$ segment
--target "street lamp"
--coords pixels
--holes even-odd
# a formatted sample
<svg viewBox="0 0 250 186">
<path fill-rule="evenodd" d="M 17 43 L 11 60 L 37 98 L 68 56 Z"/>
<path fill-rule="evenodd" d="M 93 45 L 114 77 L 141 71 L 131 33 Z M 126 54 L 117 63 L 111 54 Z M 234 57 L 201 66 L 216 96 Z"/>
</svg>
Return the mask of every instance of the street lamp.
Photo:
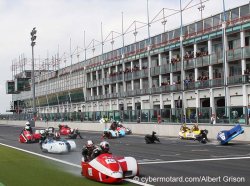
<svg viewBox="0 0 250 186">
<path fill-rule="evenodd" d="M 31 74 L 32 82 L 32 86 L 33 102 L 33 117 L 34 123 L 35 125 L 36 115 L 37 111 L 36 110 L 35 93 L 35 83 L 34 68 L 34 48 L 36 41 L 35 43 L 36 38 L 36 34 L 37 32 L 36 27 L 34 27 L 31 32 L 30 35 L 31 35 L 31 39 L 32 53 L 32 69 Z"/>
</svg>

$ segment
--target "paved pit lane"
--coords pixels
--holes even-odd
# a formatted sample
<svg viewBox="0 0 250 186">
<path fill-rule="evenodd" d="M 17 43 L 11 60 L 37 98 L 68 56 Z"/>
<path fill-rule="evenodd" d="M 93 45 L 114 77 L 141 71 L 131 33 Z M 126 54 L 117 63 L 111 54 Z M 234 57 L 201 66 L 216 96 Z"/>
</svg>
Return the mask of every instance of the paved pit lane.
<svg viewBox="0 0 250 186">
<path fill-rule="evenodd" d="M 136 181 L 142 182 L 142 186 L 146 184 L 151 185 L 171 185 L 175 186 L 180 185 L 226 185 L 250 185 L 250 142 L 233 142 L 226 146 L 222 146 L 217 143 L 218 142 L 212 141 L 206 144 L 200 144 L 199 142 L 190 140 L 181 140 L 177 138 L 170 138 L 164 137 L 160 138 L 161 142 L 160 144 L 145 144 L 143 136 L 131 135 L 123 138 L 106 140 L 110 143 L 112 153 L 116 155 L 129 156 L 136 158 L 139 164 L 140 172 L 140 176 L 133 179 Z M 82 147 L 87 140 L 92 139 L 97 145 L 101 140 L 101 134 L 92 132 L 80 132 L 85 139 L 77 139 L 75 140 L 77 147 L 76 151 L 63 155 L 42 153 L 38 144 L 21 144 L 17 141 L 22 128 L 14 126 L 0 125 L 0 143 L 9 145 L 37 153 L 68 162 L 76 165 L 80 165 L 81 157 L 81 151 Z M 71 171 L 72 172 L 80 174 L 80 168 L 72 166 Z"/>
</svg>

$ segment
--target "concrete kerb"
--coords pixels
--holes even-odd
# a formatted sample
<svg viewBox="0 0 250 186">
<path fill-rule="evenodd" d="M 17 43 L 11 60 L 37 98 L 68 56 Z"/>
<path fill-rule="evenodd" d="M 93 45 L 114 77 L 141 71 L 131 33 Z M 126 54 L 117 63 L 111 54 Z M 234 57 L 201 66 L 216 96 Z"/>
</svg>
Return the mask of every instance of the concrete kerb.
<svg viewBox="0 0 250 186">
<path fill-rule="evenodd" d="M 150 134 L 154 131 L 160 136 L 173 137 L 178 137 L 180 126 L 179 124 L 160 124 L 138 123 L 140 124 L 135 123 L 131 124 L 122 124 L 126 127 L 128 127 L 132 130 L 133 134 L 137 134 L 141 135 Z M 72 128 L 78 128 L 79 130 L 88 131 L 102 132 L 105 128 L 105 124 L 94 122 L 90 123 L 84 122 L 83 123 L 79 122 L 63 122 L 64 125 L 65 124 Z M 218 132 L 222 130 L 227 130 L 231 129 L 233 125 L 214 125 L 203 124 L 199 125 L 200 130 L 201 129 L 207 129 L 209 133 L 208 134 L 208 138 L 211 139 L 216 139 Z M 36 121 L 36 127 L 47 128 L 47 127 L 51 127 L 58 128 L 58 124 L 62 124 L 62 122 L 50 122 L 47 123 L 43 121 Z M 248 126 L 243 126 L 245 132 L 237 137 L 238 142 L 239 141 L 250 141 L 250 127 Z M 25 121 L 0 120 L 0 124 L 14 125 L 23 126 L 25 125 Z M 111 126 L 108 122 L 107 127 Z M 192 126 L 192 124 L 191 124 L 187 126 Z"/>
</svg>

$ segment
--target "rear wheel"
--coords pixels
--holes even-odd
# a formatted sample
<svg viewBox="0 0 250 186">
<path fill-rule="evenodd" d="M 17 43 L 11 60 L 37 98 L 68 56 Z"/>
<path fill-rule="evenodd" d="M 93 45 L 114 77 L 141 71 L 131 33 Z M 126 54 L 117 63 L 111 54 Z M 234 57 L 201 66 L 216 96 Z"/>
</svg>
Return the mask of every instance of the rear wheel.
<svg viewBox="0 0 250 186">
<path fill-rule="evenodd" d="M 48 153 L 48 150 L 47 149 L 43 149 L 42 147 L 42 152 L 47 153 Z"/>
<path fill-rule="evenodd" d="M 66 144 L 68 152 L 71 150 L 71 147 L 69 143 L 68 142 L 64 143 Z"/>
</svg>

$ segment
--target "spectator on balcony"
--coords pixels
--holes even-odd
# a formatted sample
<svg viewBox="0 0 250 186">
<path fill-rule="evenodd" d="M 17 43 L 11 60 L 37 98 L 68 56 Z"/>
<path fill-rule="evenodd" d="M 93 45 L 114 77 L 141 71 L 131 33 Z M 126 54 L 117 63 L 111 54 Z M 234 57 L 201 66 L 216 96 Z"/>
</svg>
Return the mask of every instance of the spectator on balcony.
<svg viewBox="0 0 250 186">
<path fill-rule="evenodd" d="M 205 74 L 202 78 L 203 81 L 208 80 L 208 76 L 206 75 Z"/>
<path fill-rule="evenodd" d="M 184 59 L 188 61 L 188 60 L 190 57 L 190 55 L 188 51 L 187 51 L 184 56 Z"/>
<path fill-rule="evenodd" d="M 201 57 L 201 51 L 198 49 L 196 52 L 196 57 Z"/>
<path fill-rule="evenodd" d="M 248 68 L 244 71 L 244 75 L 249 75 L 250 73 L 249 69 Z"/>
<path fill-rule="evenodd" d="M 187 51 L 184 56 L 184 60 L 188 60 L 187 61 L 190 59 L 194 58 L 194 52 L 193 51 L 191 52 L 192 51 Z"/>
<path fill-rule="evenodd" d="M 186 79 L 184 81 L 185 88 L 188 88 L 189 82 L 190 82 L 187 76 Z"/>
<path fill-rule="evenodd" d="M 168 79 L 166 82 L 162 82 L 161 85 L 162 86 L 170 85 L 170 81 Z"/>
<path fill-rule="evenodd" d="M 194 51 L 192 51 L 191 54 L 191 58 L 194 58 Z"/>
<path fill-rule="evenodd" d="M 131 68 L 130 70 L 127 66 L 124 72 L 125 73 L 131 72 Z"/>
<path fill-rule="evenodd" d="M 177 57 L 173 57 L 171 60 L 171 63 L 175 63 L 180 62 L 180 58 L 178 54 Z"/>
<path fill-rule="evenodd" d="M 139 70 L 139 66 L 138 68 L 135 64 L 132 70 L 133 71 L 138 71 Z"/>
<path fill-rule="evenodd" d="M 208 51 L 203 51 L 197 50 L 196 55 L 196 57 L 200 57 L 207 56 L 208 55 Z"/>
</svg>

